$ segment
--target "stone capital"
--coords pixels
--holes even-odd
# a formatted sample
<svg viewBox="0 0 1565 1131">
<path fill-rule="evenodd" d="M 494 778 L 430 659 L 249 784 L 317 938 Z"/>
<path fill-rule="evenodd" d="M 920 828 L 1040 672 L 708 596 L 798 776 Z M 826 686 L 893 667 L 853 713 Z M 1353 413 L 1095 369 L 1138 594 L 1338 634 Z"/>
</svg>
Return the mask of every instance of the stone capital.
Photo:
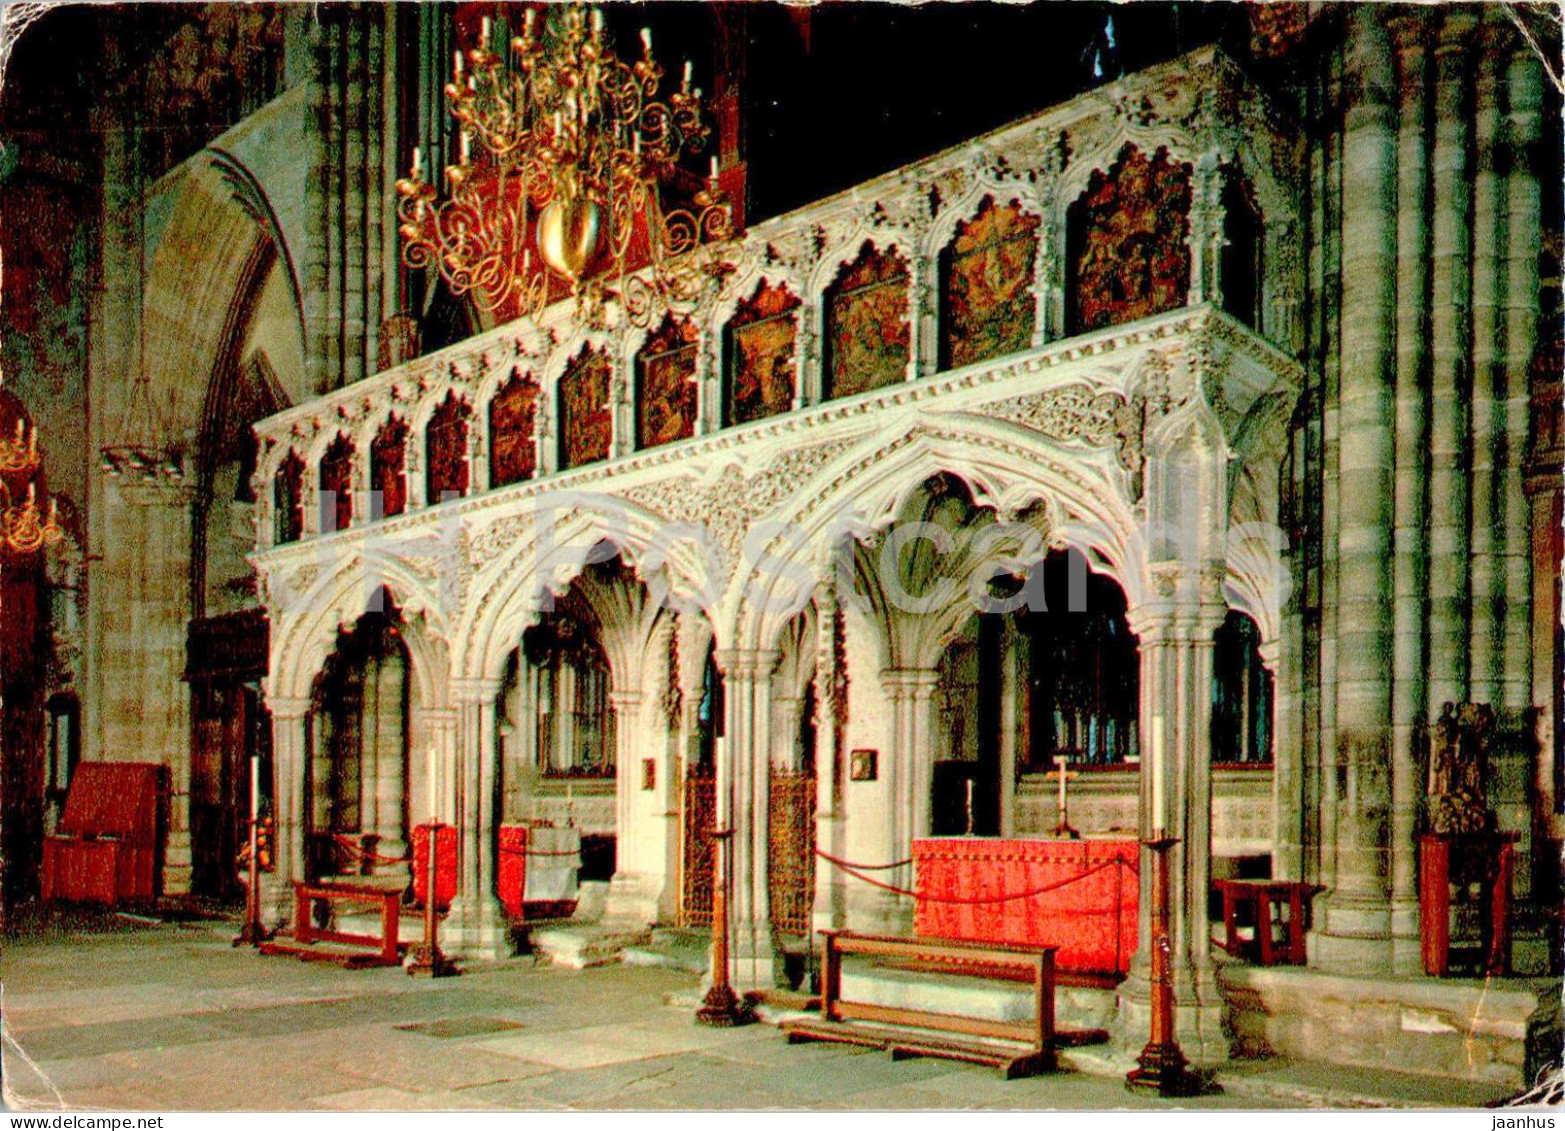
<svg viewBox="0 0 1565 1131">
<path fill-rule="evenodd" d="M 886 668 L 880 670 L 879 675 L 883 689 L 894 698 L 909 696 L 917 698 L 926 698 L 932 695 L 939 682 L 939 671 L 934 668 Z"/>
<path fill-rule="evenodd" d="M 286 720 L 301 720 L 311 713 L 314 701 L 307 697 L 269 697 L 264 704 L 272 714 L 274 723 Z"/>
<path fill-rule="evenodd" d="M 499 692 L 502 681 L 494 678 L 459 678 L 450 680 L 449 689 L 452 700 L 458 704 L 487 703 L 493 701 Z"/>
</svg>

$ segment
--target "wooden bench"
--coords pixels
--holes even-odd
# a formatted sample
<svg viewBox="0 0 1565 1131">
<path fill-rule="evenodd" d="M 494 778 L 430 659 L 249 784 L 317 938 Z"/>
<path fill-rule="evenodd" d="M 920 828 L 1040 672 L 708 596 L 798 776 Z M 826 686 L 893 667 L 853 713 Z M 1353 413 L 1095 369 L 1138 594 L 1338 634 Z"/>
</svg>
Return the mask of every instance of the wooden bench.
<svg viewBox="0 0 1565 1131">
<path fill-rule="evenodd" d="M 893 1057 L 934 1056 L 985 1064 L 998 1068 L 1007 1079 L 1053 1070 L 1056 1062 L 1054 947 L 981 943 L 956 940 L 869 935 L 846 931 L 822 931 L 821 1021 L 789 1021 L 781 1025 L 790 1042 L 821 1041 L 866 1045 L 890 1051 Z M 941 962 L 956 973 L 977 973 L 995 968 L 1026 970 L 1033 988 L 1034 1018 L 1028 1023 L 989 1020 L 923 1010 L 843 1000 L 841 992 L 842 959 L 846 954 L 926 962 Z M 955 1040 L 928 1033 L 857 1025 L 853 1022 L 1015 1042 L 1025 1047 L 1013 1050 L 994 1044 Z"/>
<path fill-rule="evenodd" d="M 400 965 L 403 946 L 399 943 L 401 891 L 384 887 L 336 882 L 309 883 L 294 880 L 295 896 L 294 924 L 291 937 L 271 939 L 260 947 L 262 953 L 291 955 L 305 960 L 326 961 L 352 968 Z M 312 906 L 317 899 L 336 904 L 380 905 L 382 931 L 377 935 L 324 929 L 314 926 Z"/>
</svg>

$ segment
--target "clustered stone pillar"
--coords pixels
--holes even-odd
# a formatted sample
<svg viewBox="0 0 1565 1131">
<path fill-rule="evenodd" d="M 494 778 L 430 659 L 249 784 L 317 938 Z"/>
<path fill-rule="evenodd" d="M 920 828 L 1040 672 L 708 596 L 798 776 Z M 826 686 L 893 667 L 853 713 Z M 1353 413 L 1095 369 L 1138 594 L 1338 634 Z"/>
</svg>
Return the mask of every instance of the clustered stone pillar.
<svg viewBox="0 0 1565 1131">
<path fill-rule="evenodd" d="M 1213 971 L 1207 912 L 1210 866 L 1212 780 L 1210 739 L 1213 638 L 1225 615 L 1223 603 L 1191 597 L 1162 601 L 1132 612 L 1132 623 L 1140 641 L 1141 838 L 1160 830 L 1179 840 L 1170 853 L 1170 943 L 1176 1014 L 1174 1033 L 1193 1064 L 1210 1064 L 1226 1059 L 1228 1046 L 1222 1031 L 1222 1002 Z M 1150 1010 L 1151 868 L 1149 853 L 1141 853 L 1138 950 L 1121 993 L 1121 1042 L 1134 1046 L 1145 1040 Z"/>
<path fill-rule="evenodd" d="M 911 858 L 913 838 L 927 834 L 931 826 L 932 789 L 931 724 L 930 713 L 940 674 L 936 668 L 891 668 L 882 670 L 879 676 L 892 712 L 891 755 L 880 771 L 890 775 L 891 808 L 886 815 L 887 835 L 881 842 L 888 845 L 888 862 Z M 900 931 L 910 930 L 914 907 L 909 899 L 889 892 L 879 893 L 885 928 Z M 913 874 L 912 868 L 902 868 L 883 874 L 906 887 Z"/>
<path fill-rule="evenodd" d="M 1365 8 L 1352 12 L 1339 76 L 1323 72 L 1322 91 L 1338 85 L 1352 93 L 1341 125 L 1340 213 L 1333 216 L 1332 167 L 1326 169 L 1319 286 L 1322 310 L 1340 311 L 1334 348 L 1326 328 L 1321 357 L 1326 431 L 1321 505 L 1323 620 L 1318 660 L 1320 709 L 1305 719 L 1305 745 L 1318 733 L 1319 859 L 1300 873 L 1330 888 L 1316 904 L 1309 960 L 1318 966 L 1350 973 L 1417 972 L 1420 968 L 1416 840 L 1424 797 L 1422 734 L 1444 702 L 1486 701 L 1514 720 L 1535 699 L 1531 687 L 1529 516 L 1522 480 L 1528 362 L 1535 342 L 1539 224 L 1535 147 L 1538 139 L 1540 67 L 1502 14 L 1461 6 Z M 1331 166 L 1336 134 L 1311 155 Z"/>
<path fill-rule="evenodd" d="M 733 831 L 728 847 L 733 888 L 729 905 L 731 980 L 736 992 L 773 986 L 774 972 L 769 916 L 768 849 L 769 780 L 769 730 L 772 678 L 780 654 L 775 649 L 719 649 L 715 659 L 724 676 L 725 706 L 724 755 L 718 762 L 716 785 L 718 827 Z"/>
<path fill-rule="evenodd" d="M 1392 523 L 1394 448 L 1393 386 L 1396 301 L 1396 85 L 1391 46 L 1376 12 L 1363 8 L 1353 12 L 1348 61 L 1353 97 L 1346 112 L 1343 160 L 1341 367 L 1339 398 L 1340 480 L 1353 486 L 1339 493 L 1336 629 L 1337 648 L 1335 749 L 1322 752 L 1330 773 L 1325 787 L 1335 812 L 1335 884 L 1316 905 L 1316 960 L 1336 968 L 1370 970 L 1390 967 L 1388 813 L 1391 803 L 1391 701 L 1386 666 L 1391 653 Z"/>
<path fill-rule="evenodd" d="M 497 799 L 498 782 L 495 707 L 500 681 L 490 679 L 453 680 L 452 691 L 455 706 L 455 758 L 442 764 L 452 766 L 456 804 L 451 814 L 458 833 L 458 885 L 444 931 L 445 947 L 450 953 L 471 958 L 500 958 L 510 954 L 507 919 L 497 897 L 498 858 Z"/>
<path fill-rule="evenodd" d="M 275 697 L 268 700 L 272 723 L 274 846 L 274 867 L 270 873 L 263 873 L 262 916 L 267 926 L 291 925 L 293 914 L 293 881 L 306 879 L 304 854 L 306 762 L 309 753 L 311 704 L 308 698 Z"/>
</svg>

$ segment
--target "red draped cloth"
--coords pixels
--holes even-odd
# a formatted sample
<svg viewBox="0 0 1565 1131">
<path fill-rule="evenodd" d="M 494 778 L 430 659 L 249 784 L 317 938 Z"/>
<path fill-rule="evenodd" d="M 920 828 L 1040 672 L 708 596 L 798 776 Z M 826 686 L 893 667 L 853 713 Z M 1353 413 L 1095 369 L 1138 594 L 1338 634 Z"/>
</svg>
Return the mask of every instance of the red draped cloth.
<svg viewBox="0 0 1565 1131">
<path fill-rule="evenodd" d="M 515 920 L 524 918 L 524 897 L 526 881 L 527 826 L 502 825 L 499 830 L 499 846 L 498 877 L 499 897 L 508 915 Z"/>
<path fill-rule="evenodd" d="M 448 910 L 457 890 L 457 835 L 454 826 L 440 825 L 438 833 L 438 848 L 436 862 L 436 910 L 441 911 Z M 428 868 L 428 825 L 419 825 L 413 831 L 414 864 L 413 871 L 415 901 L 422 904 L 426 899 Z"/>
<path fill-rule="evenodd" d="M 1105 976 L 1124 976 L 1136 947 L 1139 888 L 1139 844 L 1132 840 L 1012 840 L 968 838 L 931 838 L 914 841 L 917 898 L 914 925 L 918 935 L 997 943 L 1019 943 L 1057 946 L 1056 967 L 1059 972 Z"/>
</svg>

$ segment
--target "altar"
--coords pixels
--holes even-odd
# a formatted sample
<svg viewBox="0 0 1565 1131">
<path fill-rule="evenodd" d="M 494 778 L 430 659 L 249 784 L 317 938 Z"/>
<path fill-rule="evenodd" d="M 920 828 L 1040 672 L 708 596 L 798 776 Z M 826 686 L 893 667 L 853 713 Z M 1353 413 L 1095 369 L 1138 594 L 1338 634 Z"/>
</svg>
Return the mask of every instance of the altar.
<svg viewBox="0 0 1565 1131">
<path fill-rule="evenodd" d="M 1057 946 L 1056 969 L 1062 973 L 1118 978 L 1126 974 L 1137 943 L 1140 845 L 1133 839 L 1017 839 L 941 837 L 913 841 L 917 893 L 914 928 L 918 935 L 986 942 Z"/>
</svg>

